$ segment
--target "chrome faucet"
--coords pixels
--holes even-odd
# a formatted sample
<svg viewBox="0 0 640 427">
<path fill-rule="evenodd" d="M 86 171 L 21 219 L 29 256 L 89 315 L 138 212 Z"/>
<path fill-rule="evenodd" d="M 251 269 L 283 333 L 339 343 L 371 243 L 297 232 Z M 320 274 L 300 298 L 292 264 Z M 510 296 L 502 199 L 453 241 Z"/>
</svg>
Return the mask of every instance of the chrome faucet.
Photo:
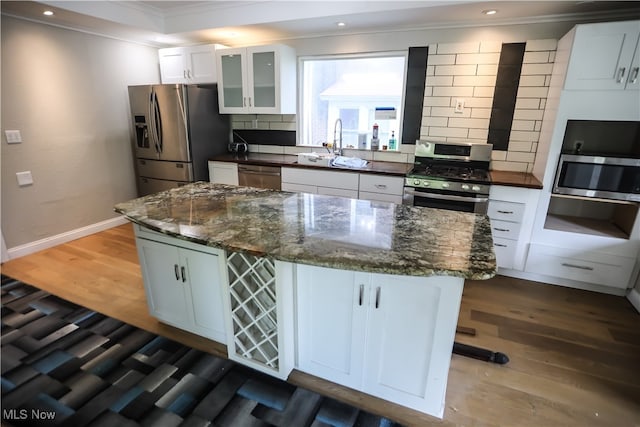
<svg viewBox="0 0 640 427">
<path fill-rule="evenodd" d="M 343 152 L 342 143 L 342 120 L 339 118 L 337 118 L 334 125 L 333 151 L 333 152 L 339 156 L 342 156 L 342 150 Z M 338 124 L 340 124 L 340 129 L 339 138 L 336 136 L 337 132 Z M 336 145 L 339 140 L 339 147 L 340 148 L 336 149 Z"/>
</svg>

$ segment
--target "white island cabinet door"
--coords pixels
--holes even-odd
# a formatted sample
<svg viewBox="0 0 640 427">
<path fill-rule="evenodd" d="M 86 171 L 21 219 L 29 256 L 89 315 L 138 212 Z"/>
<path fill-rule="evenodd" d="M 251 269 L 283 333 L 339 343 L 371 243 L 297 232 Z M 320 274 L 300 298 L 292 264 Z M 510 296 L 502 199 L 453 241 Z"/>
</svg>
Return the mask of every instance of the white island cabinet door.
<svg viewBox="0 0 640 427">
<path fill-rule="evenodd" d="M 369 275 L 357 272 L 297 265 L 298 351 L 298 368 L 303 371 L 352 388 L 360 389 L 362 378 L 362 363 L 365 337 Z"/>
<path fill-rule="evenodd" d="M 191 329 L 191 313 L 188 301 L 188 289 L 182 279 L 179 252 L 177 247 L 144 239 L 137 238 L 136 242 L 141 266 L 147 301 L 150 313 L 155 317 L 163 321 L 184 329 Z"/>
<path fill-rule="evenodd" d="M 364 375 L 364 392 L 422 411 L 442 417 L 448 373 L 463 284 L 463 280 L 451 277 L 414 277 L 373 274 L 369 299 L 370 313 Z"/>
<path fill-rule="evenodd" d="M 220 256 L 192 250 L 181 249 L 182 265 L 186 266 L 185 273 L 191 291 L 190 300 L 192 307 L 194 327 L 189 330 L 222 343 L 226 343 L 226 328 L 223 304 L 223 290 L 227 285 L 222 283 L 221 264 Z"/>
</svg>

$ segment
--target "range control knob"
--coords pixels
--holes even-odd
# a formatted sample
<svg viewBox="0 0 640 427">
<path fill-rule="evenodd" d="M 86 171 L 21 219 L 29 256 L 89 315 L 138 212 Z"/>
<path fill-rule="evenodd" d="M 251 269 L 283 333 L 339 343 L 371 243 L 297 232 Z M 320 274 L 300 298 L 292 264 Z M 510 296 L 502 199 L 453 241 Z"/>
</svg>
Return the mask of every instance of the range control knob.
<svg viewBox="0 0 640 427">
<path fill-rule="evenodd" d="M 414 179 L 413 183 L 417 186 L 421 184 L 419 183 L 422 182 L 418 179 Z"/>
<path fill-rule="evenodd" d="M 474 185 L 473 187 L 472 185 L 472 190 L 475 191 L 480 191 L 480 186 L 476 185 Z"/>
<path fill-rule="evenodd" d="M 465 190 L 469 190 L 469 188 L 470 188 L 468 184 L 462 184 L 461 187 L 461 189 Z"/>
<path fill-rule="evenodd" d="M 445 182 L 443 183 L 442 183 L 441 187 L 443 188 L 447 188 L 451 185 L 449 183 Z"/>
</svg>

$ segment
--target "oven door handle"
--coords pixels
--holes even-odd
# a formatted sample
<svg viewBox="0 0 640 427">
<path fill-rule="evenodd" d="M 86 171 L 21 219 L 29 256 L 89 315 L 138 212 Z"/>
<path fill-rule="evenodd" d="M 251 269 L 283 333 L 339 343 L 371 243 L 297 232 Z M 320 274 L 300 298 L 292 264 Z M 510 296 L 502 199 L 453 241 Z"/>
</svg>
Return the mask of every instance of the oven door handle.
<svg viewBox="0 0 640 427">
<path fill-rule="evenodd" d="M 455 201 L 471 202 L 480 203 L 488 202 L 488 197 L 477 197 L 473 198 L 469 197 L 452 195 L 446 195 L 434 193 L 428 193 L 418 192 L 414 190 L 409 188 L 405 188 L 405 193 L 412 195 L 415 197 L 437 199 Z"/>
</svg>

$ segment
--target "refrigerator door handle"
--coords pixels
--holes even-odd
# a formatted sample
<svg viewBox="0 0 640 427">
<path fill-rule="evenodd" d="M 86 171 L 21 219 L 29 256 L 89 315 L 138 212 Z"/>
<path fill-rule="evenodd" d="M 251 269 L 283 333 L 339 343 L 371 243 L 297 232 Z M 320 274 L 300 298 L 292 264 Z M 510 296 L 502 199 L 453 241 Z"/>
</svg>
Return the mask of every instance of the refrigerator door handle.
<svg viewBox="0 0 640 427">
<path fill-rule="evenodd" d="M 153 144 L 157 154 L 159 156 L 160 151 L 159 150 L 157 135 L 156 129 L 154 109 L 154 101 L 155 93 L 152 87 L 149 99 L 148 107 L 149 127 L 149 132 L 150 138 Z"/>
<path fill-rule="evenodd" d="M 188 130 L 188 123 L 185 108 L 186 104 L 185 100 L 187 95 L 186 92 L 183 92 L 184 98 L 181 95 L 181 89 L 184 86 L 176 86 L 177 101 L 179 110 L 183 121 L 184 131 L 188 138 L 189 133 Z"/>
<path fill-rule="evenodd" d="M 162 121 L 157 95 L 153 90 L 153 111 L 154 119 L 153 119 L 156 136 L 158 154 L 162 153 L 163 149 Z"/>
</svg>

